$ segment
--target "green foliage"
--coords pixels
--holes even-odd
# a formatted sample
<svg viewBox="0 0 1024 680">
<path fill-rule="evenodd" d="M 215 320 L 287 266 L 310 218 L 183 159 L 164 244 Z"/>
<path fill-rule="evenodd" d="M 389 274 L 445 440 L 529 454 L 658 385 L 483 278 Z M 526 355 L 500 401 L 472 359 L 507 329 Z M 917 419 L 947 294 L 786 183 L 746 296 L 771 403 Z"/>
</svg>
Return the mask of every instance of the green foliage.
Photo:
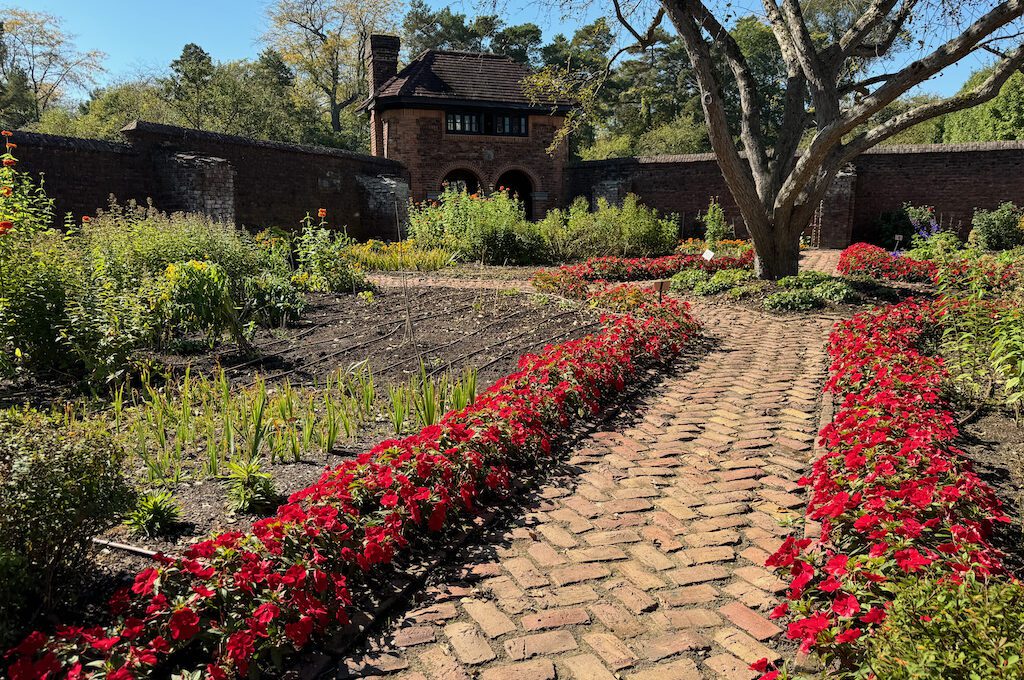
<svg viewBox="0 0 1024 680">
<path fill-rule="evenodd" d="M 276 271 L 266 271 L 253 276 L 246 277 L 243 282 L 244 302 L 245 306 L 241 312 L 241 318 L 253 318 L 258 324 L 269 327 L 283 327 L 299 318 L 306 306 L 305 298 L 287 275 Z"/>
<path fill-rule="evenodd" d="M 12 410 L 0 412 L 0 646 L 6 646 L 31 615 L 42 613 L 59 604 L 69 602 L 88 553 L 91 537 L 116 523 L 120 514 L 131 506 L 133 492 L 123 473 L 124 453 L 100 424 L 67 422 L 32 411 Z"/>
<path fill-rule="evenodd" d="M 872 242 L 887 248 L 908 247 L 915 232 L 915 222 L 919 224 L 928 224 L 933 218 L 933 209 L 928 206 L 915 206 L 906 201 L 899 210 L 881 213 L 874 226 L 874 238 Z M 899 242 L 896 238 L 897 235 L 903 237 Z"/>
<path fill-rule="evenodd" d="M 733 227 L 726 221 L 725 213 L 717 199 L 713 197 L 710 202 L 707 210 L 701 219 L 705 230 L 705 234 L 704 239 L 708 248 L 714 249 L 720 241 L 735 238 Z"/>
<path fill-rule="evenodd" d="M 465 14 L 453 13 L 448 6 L 434 11 L 423 0 L 413 0 L 402 24 L 405 36 L 406 47 L 413 56 L 429 49 L 438 49 L 480 52 L 485 51 L 508 56 L 522 64 L 533 64 L 537 59 L 542 39 L 541 29 L 535 24 L 529 23 L 507 26 L 498 15 L 480 15 L 469 21 Z"/>
<path fill-rule="evenodd" d="M 707 282 L 710 278 L 710 274 L 704 270 L 700 269 L 684 269 L 671 277 L 671 290 L 676 291 L 691 291 L 700 284 Z"/>
<path fill-rule="evenodd" d="M 200 333 L 205 335 L 211 346 L 217 338 L 227 331 L 239 341 L 243 341 L 242 328 L 230 293 L 226 272 L 218 265 L 208 261 L 191 260 L 186 262 L 169 264 L 158 284 L 159 293 L 155 303 L 159 331 L 166 336 L 175 331 L 185 334 Z"/>
<path fill-rule="evenodd" d="M 399 242 L 389 243 L 373 240 L 348 246 L 345 251 L 345 257 L 363 271 L 435 271 L 454 264 L 457 259 L 454 253 L 446 249 L 421 247 L 412 238 Z"/>
<path fill-rule="evenodd" d="M 965 245 L 953 230 L 941 230 L 931 235 L 927 236 L 921 233 L 915 233 L 912 238 L 912 248 L 906 253 L 907 257 L 917 260 L 933 260 L 945 258 L 961 250 Z"/>
<path fill-rule="evenodd" d="M 836 304 L 853 302 L 860 298 L 858 293 L 848 284 L 840 280 L 835 279 L 824 281 L 814 286 L 811 290 L 812 294 L 822 301 Z"/>
<path fill-rule="evenodd" d="M 180 519 L 181 512 L 180 507 L 170 491 L 152 491 L 139 497 L 136 506 L 127 516 L 125 523 L 136 535 L 152 538 L 169 534 L 173 531 Z"/>
<path fill-rule="evenodd" d="M 260 512 L 272 508 L 277 500 L 277 495 L 271 475 L 263 471 L 260 459 L 254 458 L 247 461 L 229 462 L 228 467 L 227 484 L 228 506 L 232 511 L 241 512 Z"/>
<path fill-rule="evenodd" d="M 812 291 L 803 289 L 778 291 L 770 295 L 764 300 L 764 308 L 774 311 L 807 311 L 823 307 L 823 300 Z"/>
<path fill-rule="evenodd" d="M 553 210 L 540 222 L 524 226 L 536 232 L 543 244 L 542 256 L 544 262 L 565 262 L 603 256 L 644 257 L 664 255 L 672 252 L 678 237 L 678 226 L 674 218 L 660 216 L 657 211 L 644 207 L 635 195 L 628 193 L 621 206 L 611 205 L 603 198 L 598 200 L 596 209 L 591 211 L 585 198 L 577 198 L 567 210 Z"/>
<path fill-rule="evenodd" d="M 1024 586 L 1017 582 L 993 579 L 988 581 L 977 579 L 968 571 L 962 584 L 923 579 L 902 582 L 896 589 L 897 595 L 882 626 L 871 636 L 868 656 L 871 660 L 870 670 L 876 677 L 897 680 L 911 680 L 931 678 L 956 678 L 986 680 L 1018 678 L 1024 676 L 1024 638 L 1020 633 L 1024 626 Z"/>
<path fill-rule="evenodd" d="M 354 292 L 367 286 L 365 279 L 345 255 L 347 250 L 353 243 L 352 239 L 345 234 L 332 231 L 323 227 L 312 227 L 308 222 L 301 234 L 294 239 L 297 267 L 297 272 L 293 280 L 305 290 L 339 292 Z"/>
<path fill-rule="evenodd" d="M 971 238 L 978 247 L 983 250 L 1005 250 L 1024 245 L 1024 212 L 1012 202 L 1005 202 L 992 210 L 975 210 L 972 220 L 972 227 Z"/>
<path fill-rule="evenodd" d="M 695 294 L 704 296 L 722 293 L 737 286 L 750 281 L 757 277 L 752 271 L 741 269 L 725 269 L 715 272 L 708 280 L 697 283 L 692 290 Z"/>
<path fill-rule="evenodd" d="M 777 284 L 780 288 L 791 289 L 812 289 L 825 282 L 834 280 L 834 277 L 821 272 L 811 270 L 801 272 L 795 276 L 789 276 L 778 279 Z"/>
<path fill-rule="evenodd" d="M 758 281 L 734 287 L 725 292 L 727 296 L 733 299 L 742 299 L 756 296 L 764 292 L 769 288 L 770 284 L 764 281 Z"/>
<path fill-rule="evenodd" d="M 949 114 L 945 117 L 944 142 L 962 142 L 1024 139 L 1024 74 L 1015 71 L 1007 80 L 996 97 L 982 104 Z M 974 89 L 991 75 L 992 66 L 973 73 L 962 88 L 962 92 Z"/>
</svg>

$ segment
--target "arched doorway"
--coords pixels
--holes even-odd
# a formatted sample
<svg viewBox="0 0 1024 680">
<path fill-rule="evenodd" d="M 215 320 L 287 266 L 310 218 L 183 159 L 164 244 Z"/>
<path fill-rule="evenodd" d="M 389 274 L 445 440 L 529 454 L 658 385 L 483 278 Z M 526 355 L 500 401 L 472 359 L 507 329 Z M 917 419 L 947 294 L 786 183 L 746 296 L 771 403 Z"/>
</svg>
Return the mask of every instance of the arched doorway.
<svg viewBox="0 0 1024 680">
<path fill-rule="evenodd" d="M 443 179 L 440 187 L 442 191 L 447 187 L 457 191 L 464 191 L 470 194 L 478 193 L 480 188 L 480 179 L 471 171 L 463 169 L 457 169 L 449 172 Z"/>
<path fill-rule="evenodd" d="M 525 173 L 519 170 L 509 170 L 501 175 L 497 180 L 496 185 L 499 189 L 507 192 L 511 195 L 517 197 L 523 204 L 527 219 L 534 219 L 533 208 L 533 184 L 529 176 Z"/>
</svg>

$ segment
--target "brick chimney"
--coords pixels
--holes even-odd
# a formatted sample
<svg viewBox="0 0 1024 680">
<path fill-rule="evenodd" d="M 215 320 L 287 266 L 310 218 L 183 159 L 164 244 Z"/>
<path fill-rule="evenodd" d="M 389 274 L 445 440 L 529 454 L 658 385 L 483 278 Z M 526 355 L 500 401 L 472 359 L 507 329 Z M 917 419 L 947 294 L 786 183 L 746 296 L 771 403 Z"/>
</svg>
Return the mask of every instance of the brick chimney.
<svg viewBox="0 0 1024 680">
<path fill-rule="evenodd" d="M 398 60 L 400 48 L 400 38 L 396 36 L 377 34 L 372 34 L 369 39 L 364 57 L 367 69 L 367 77 L 371 95 L 377 91 L 385 82 L 397 73 Z"/>
</svg>

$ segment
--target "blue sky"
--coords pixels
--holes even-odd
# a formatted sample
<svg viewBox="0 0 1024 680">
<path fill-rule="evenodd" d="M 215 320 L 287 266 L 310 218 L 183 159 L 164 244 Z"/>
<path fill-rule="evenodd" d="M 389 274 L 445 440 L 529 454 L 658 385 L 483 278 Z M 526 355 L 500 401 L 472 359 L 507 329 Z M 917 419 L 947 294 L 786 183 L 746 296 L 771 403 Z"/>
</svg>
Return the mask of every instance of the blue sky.
<svg viewBox="0 0 1024 680">
<path fill-rule="evenodd" d="M 116 80 L 139 74 L 162 71 L 179 54 L 184 43 L 195 42 L 211 53 L 215 60 L 224 61 L 255 56 L 260 51 L 259 38 L 264 28 L 265 0 L 101 0 L 14 0 L 13 5 L 50 13 L 63 18 L 66 30 L 76 35 L 76 43 L 83 49 L 99 49 L 107 54 L 105 81 Z M 543 27 L 546 41 L 559 32 L 570 34 L 579 25 L 601 14 L 602 0 L 577 6 L 569 19 L 565 19 L 554 3 L 541 0 L 525 2 L 457 0 L 428 0 L 428 4 L 438 7 L 446 6 L 471 16 L 481 11 L 497 13 L 509 23 L 534 22 Z M 926 84 L 923 91 L 949 95 L 958 89 L 973 69 L 978 68 L 984 61 L 981 56 L 969 58 Z"/>
</svg>

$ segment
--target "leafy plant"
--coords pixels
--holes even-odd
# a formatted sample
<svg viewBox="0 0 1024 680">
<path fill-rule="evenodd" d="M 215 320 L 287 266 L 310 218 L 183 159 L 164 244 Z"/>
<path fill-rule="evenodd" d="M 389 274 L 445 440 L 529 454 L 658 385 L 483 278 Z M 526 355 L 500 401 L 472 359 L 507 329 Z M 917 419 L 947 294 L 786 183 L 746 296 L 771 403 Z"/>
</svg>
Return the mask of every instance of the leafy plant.
<svg viewBox="0 0 1024 680">
<path fill-rule="evenodd" d="M 430 248 L 421 247 L 413 238 L 397 242 L 387 243 L 375 240 L 349 245 L 344 252 L 345 256 L 363 271 L 436 271 L 452 265 L 458 260 L 456 254 L 448 249 L 438 247 Z"/>
<path fill-rule="evenodd" d="M 693 289 L 694 294 L 705 296 L 724 292 L 741 284 L 750 281 L 756 277 L 752 271 L 741 269 L 724 269 L 714 273 L 707 281 L 703 281 L 696 284 Z"/>
<path fill-rule="evenodd" d="M 239 512 L 259 512 L 272 508 L 278 498 L 276 493 L 271 475 L 263 471 L 260 460 L 255 458 L 242 462 L 228 462 L 227 486 L 228 504 L 231 510 Z"/>
<path fill-rule="evenodd" d="M 672 276 L 670 285 L 672 290 L 677 291 L 692 291 L 698 285 L 708 281 L 712 277 L 709 273 L 701 269 L 688 269 L 678 272 Z"/>
<path fill-rule="evenodd" d="M 962 583 L 919 579 L 901 581 L 894 589 L 897 594 L 888 610 L 886 620 L 872 637 L 867 653 L 871 670 L 877 677 L 898 680 L 933 678 L 968 678 L 981 680 L 1010 679 L 1024 676 L 1024 639 L 1019 632 L 1024 629 L 1024 586 L 1017 582 L 978 578 L 968 571 Z"/>
<path fill-rule="evenodd" d="M 31 410 L 12 409 L 0 412 L 0 646 L 5 646 L 33 614 L 46 613 L 56 605 L 74 602 L 73 590 L 87 558 L 91 537 L 116 523 L 120 514 L 131 505 L 134 494 L 123 470 L 125 454 L 102 425 L 74 420 L 65 423 L 65 416 L 47 416 Z"/>
<path fill-rule="evenodd" d="M 293 277 L 293 282 L 304 290 L 353 293 L 366 286 L 365 277 L 345 256 L 346 250 L 353 245 L 352 239 L 343 233 L 334 232 L 322 226 L 313 227 L 307 217 L 304 229 L 294 242 L 297 264 L 297 272 Z"/>
<path fill-rule="evenodd" d="M 736 238 L 733 227 L 727 222 L 723 208 L 716 198 L 712 196 L 707 210 L 701 217 L 705 233 L 704 238 L 707 248 L 714 249 L 720 241 Z"/>
<path fill-rule="evenodd" d="M 853 302 L 859 298 L 857 292 L 848 284 L 843 281 L 836 279 L 832 279 L 817 284 L 811 290 L 812 294 L 823 301 L 835 304 Z"/>
<path fill-rule="evenodd" d="M 763 304 L 766 309 L 777 311 L 807 311 L 823 307 L 823 300 L 812 291 L 797 289 L 777 292 L 766 297 Z"/>
<path fill-rule="evenodd" d="M 1022 229 L 1022 220 L 1024 220 L 1024 212 L 1012 202 L 1005 202 L 992 210 L 975 210 L 972 220 L 971 240 L 982 250 L 1005 250 L 1024 245 L 1024 229 Z"/>
<path fill-rule="evenodd" d="M 180 519 L 181 510 L 170 491 L 163 490 L 149 492 L 139 497 L 136 507 L 128 515 L 125 522 L 138 536 L 153 537 L 170 534 Z"/>
</svg>

